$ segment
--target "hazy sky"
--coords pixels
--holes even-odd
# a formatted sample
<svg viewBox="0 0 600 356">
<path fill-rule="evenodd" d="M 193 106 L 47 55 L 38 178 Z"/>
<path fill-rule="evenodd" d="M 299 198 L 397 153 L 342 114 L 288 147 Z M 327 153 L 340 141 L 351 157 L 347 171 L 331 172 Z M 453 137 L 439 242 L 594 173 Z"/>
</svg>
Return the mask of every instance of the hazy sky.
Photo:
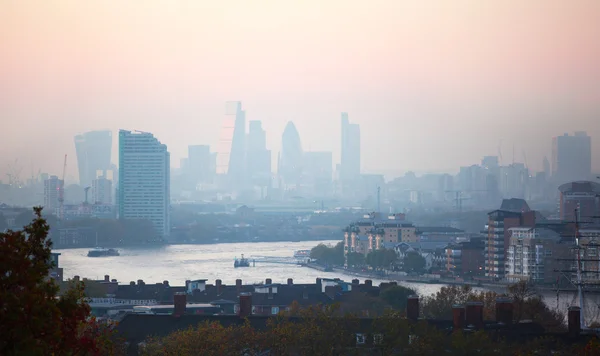
<svg viewBox="0 0 600 356">
<path fill-rule="evenodd" d="M 352 121 L 362 125 L 363 171 L 439 171 L 479 162 L 482 155 L 496 154 L 501 139 L 505 163 L 512 161 L 513 142 L 516 160 L 522 161 L 524 150 L 530 167 L 540 170 L 542 157 L 550 154 L 551 137 L 566 131 L 587 130 L 593 137 L 595 170 L 600 168 L 600 0 L 369 0 L 242 0 L 238 1 L 164 0 L 0 0 L 0 115 L 3 131 L 0 153 L 0 172 L 4 172 L 8 163 L 18 157 L 25 176 L 33 169 L 59 174 L 64 153 L 70 154 L 68 175 L 76 176 L 73 136 L 81 131 L 104 129 L 132 129 L 150 131 L 169 147 L 176 167 L 190 144 L 216 144 L 226 100 L 241 100 L 250 120 L 262 120 L 267 131 L 269 148 L 278 152 L 283 129 L 289 119 L 295 122 L 306 150 L 334 150 L 334 160 L 339 161 L 340 112 L 347 111 Z"/>
</svg>

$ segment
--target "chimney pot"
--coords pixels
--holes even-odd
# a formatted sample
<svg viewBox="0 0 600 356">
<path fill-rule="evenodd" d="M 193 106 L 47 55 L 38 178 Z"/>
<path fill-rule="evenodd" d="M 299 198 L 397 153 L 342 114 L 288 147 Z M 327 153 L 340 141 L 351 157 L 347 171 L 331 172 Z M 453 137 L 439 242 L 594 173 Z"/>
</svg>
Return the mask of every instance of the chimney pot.
<svg viewBox="0 0 600 356">
<path fill-rule="evenodd" d="M 580 336 L 579 335 L 581 331 L 581 325 L 580 318 L 581 308 L 576 306 L 573 306 L 568 308 L 568 330 L 569 336 L 574 337 Z"/>
<path fill-rule="evenodd" d="M 104 277 L 104 281 L 106 282 L 110 282 L 110 276 L 109 275 L 105 275 Z"/>
<path fill-rule="evenodd" d="M 407 302 L 407 310 L 406 314 L 408 319 L 413 321 L 417 321 L 419 317 L 420 312 L 419 307 L 419 297 L 416 295 L 412 295 L 408 297 Z"/>
<path fill-rule="evenodd" d="M 372 287 L 372 280 L 368 280 L 370 279 L 364 281 L 365 286 L 370 287 Z"/>
<path fill-rule="evenodd" d="M 360 284 L 360 280 L 358 279 L 353 279 L 352 282 L 353 285 L 358 285 Z"/>
<path fill-rule="evenodd" d="M 289 285 L 293 285 L 293 279 L 292 278 L 288 278 L 287 283 Z"/>
<path fill-rule="evenodd" d="M 239 313 L 238 313 L 240 318 L 245 318 L 251 315 L 252 315 L 252 300 L 251 293 L 241 293 L 239 297 Z"/>
<path fill-rule="evenodd" d="M 179 292 L 174 294 L 174 311 L 173 315 L 177 316 L 181 316 L 185 314 L 186 313 L 187 295 L 186 293 Z"/>
<path fill-rule="evenodd" d="M 267 278 L 265 281 L 265 284 L 268 285 L 272 284 L 272 280 L 271 278 Z"/>
<path fill-rule="evenodd" d="M 242 280 L 240 279 L 236 279 L 236 289 L 238 293 L 241 291 L 242 285 Z"/>
<path fill-rule="evenodd" d="M 479 329 L 483 327 L 483 303 L 481 302 L 472 301 L 467 303 L 465 308 L 466 316 L 466 321 L 467 327 L 471 328 L 475 328 Z"/>
<path fill-rule="evenodd" d="M 134 286 L 137 284 L 133 281 L 130 281 L 130 286 Z"/>
<path fill-rule="evenodd" d="M 453 328 L 455 331 L 464 329 L 465 317 L 465 307 L 462 305 L 453 305 Z"/>
<path fill-rule="evenodd" d="M 164 282 L 163 280 L 163 285 L 168 287 L 169 286 L 169 282 L 165 280 Z"/>
<path fill-rule="evenodd" d="M 512 324 L 513 320 L 513 301 L 508 298 L 502 297 L 496 299 L 496 321 L 503 324 L 508 325 Z"/>
<path fill-rule="evenodd" d="M 215 282 L 216 289 L 217 291 L 217 295 L 220 295 L 222 290 L 222 280 L 218 279 Z"/>
<path fill-rule="evenodd" d="M 142 281 L 141 279 L 137 281 L 138 286 L 139 285 L 143 285 L 144 284 L 143 279 Z"/>
<path fill-rule="evenodd" d="M 118 282 L 117 279 L 112 279 L 111 282 L 113 283 L 117 283 Z"/>
</svg>

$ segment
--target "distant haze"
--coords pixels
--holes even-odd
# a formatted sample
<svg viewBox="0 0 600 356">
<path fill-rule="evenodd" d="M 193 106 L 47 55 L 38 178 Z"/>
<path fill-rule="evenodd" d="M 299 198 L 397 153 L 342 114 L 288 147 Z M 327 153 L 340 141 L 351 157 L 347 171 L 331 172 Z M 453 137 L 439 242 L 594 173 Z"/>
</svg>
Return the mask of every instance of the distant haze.
<svg viewBox="0 0 600 356">
<path fill-rule="evenodd" d="M 64 153 L 70 154 L 68 176 L 77 177 L 73 135 L 90 130 L 111 129 L 137 129 L 154 133 L 172 151 L 174 166 L 187 154 L 187 144 L 216 144 L 226 100 L 241 100 L 249 120 L 261 120 L 274 156 L 280 150 L 282 130 L 290 119 L 296 124 L 305 150 L 332 150 L 337 163 L 340 155 L 340 112 L 348 112 L 351 121 L 361 125 L 363 172 L 388 172 L 457 170 L 459 166 L 478 163 L 483 155 L 496 155 L 502 139 L 504 164 L 512 161 L 514 144 L 516 161 L 522 161 L 525 150 L 530 168 L 540 169 L 544 155 L 551 156 L 551 136 L 582 130 L 592 135 L 594 170 L 600 170 L 600 1 L 596 0 L 388 0 L 357 1 L 341 0 L 256 1 L 146 0 L 1 0 L 0 5 L 0 117 L 2 124 L 2 143 L 0 147 L 0 173 L 3 180 L 6 166 L 18 156 L 25 177 L 31 169 L 59 174 Z"/>
</svg>

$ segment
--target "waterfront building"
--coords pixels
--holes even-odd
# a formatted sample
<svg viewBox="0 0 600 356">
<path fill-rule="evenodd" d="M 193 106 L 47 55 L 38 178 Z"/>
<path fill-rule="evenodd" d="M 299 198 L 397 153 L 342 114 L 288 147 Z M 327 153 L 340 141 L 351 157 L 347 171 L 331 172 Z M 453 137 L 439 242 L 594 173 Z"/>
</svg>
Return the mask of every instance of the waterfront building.
<svg viewBox="0 0 600 356">
<path fill-rule="evenodd" d="M 380 213 L 371 213 L 364 216 L 363 219 L 349 225 L 344 231 L 344 253 L 347 258 L 348 253 L 360 253 L 366 255 L 370 252 L 384 248 L 394 248 L 399 242 L 418 242 L 418 238 L 416 232 L 416 227 L 410 222 L 406 220 L 404 214 L 400 214 L 384 215 Z"/>
<path fill-rule="evenodd" d="M 526 202 L 522 199 L 505 199 L 502 203 L 501 208 L 488 213 L 488 222 L 484 229 L 487 236 L 487 241 L 484 249 L 485 265 L 485 276 L 491 279 L 503 279 L 505 274 L 505 262 L 506 252 L 510 243 L 510 229 L 517 227 L 535 227 L 536 213 L 530 210 Z"/>
<path fill-rule="evenodd" d="M 170 233 L 170 156 L 166 146 L 159 141 L 150 133 L 145 132 L 120 130 L 119 135 L 119 219 L 143 219 L 151 221 L 155 228 L 158 237 L 167 238 Z"/>
</svg>

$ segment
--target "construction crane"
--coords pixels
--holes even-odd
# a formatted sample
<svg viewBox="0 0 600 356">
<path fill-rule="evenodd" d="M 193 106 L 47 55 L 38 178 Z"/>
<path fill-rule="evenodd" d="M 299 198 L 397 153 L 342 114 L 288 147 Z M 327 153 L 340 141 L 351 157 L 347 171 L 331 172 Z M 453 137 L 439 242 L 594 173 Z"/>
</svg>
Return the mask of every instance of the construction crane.
<svg viewBox="0 0 600 356">
<path fill-rule="evenodd" d="M 462 196 L 463 191 L 459 190 L 447 190 L 444 192 L 449 193 L 455 193 L 455 198 L 453 199 L 455 202 L 457 210 L 459 215 L 462 214 L 463 201 L 471 199 L 471 198 Z M 468 192 L 486 192 L 489 190 L 471 190 Z"/>
<path fill-rule="evenodd" d="M 67 154 L 65 154 L 63 167 L 62 178 L 60 182 L 59 183 L 59 195 L 58 199 L 59 203 L 59 219 L 62 221 L 64 218 L 64 183 L 66 171 L 67 163 Z"/>
</svg>

